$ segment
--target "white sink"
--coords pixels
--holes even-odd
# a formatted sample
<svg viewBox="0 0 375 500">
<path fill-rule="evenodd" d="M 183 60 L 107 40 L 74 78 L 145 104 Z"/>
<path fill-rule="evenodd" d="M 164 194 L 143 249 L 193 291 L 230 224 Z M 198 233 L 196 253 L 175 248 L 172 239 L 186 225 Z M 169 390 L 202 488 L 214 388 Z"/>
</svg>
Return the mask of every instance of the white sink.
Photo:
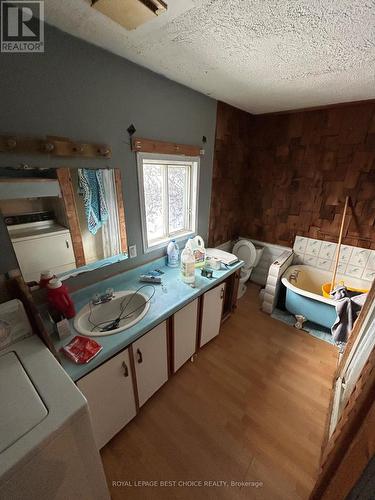
<svg viewBox="0 0 375 500">
<path fill-rule="evenodd" d="M 80 334 L 88 336 L 106 336 L 118 333 L 138 323 L 146 314 L 150 306 L 149 297 L 141 293 L 128 290 L 115 293 L 113 298 L 108 302 L 94 305 L 90 302 L 79 311 L 74 320 L 74 327 Z M 110 328 L 106 331 L 101 331 L 106 328 Z"/>
</svg>

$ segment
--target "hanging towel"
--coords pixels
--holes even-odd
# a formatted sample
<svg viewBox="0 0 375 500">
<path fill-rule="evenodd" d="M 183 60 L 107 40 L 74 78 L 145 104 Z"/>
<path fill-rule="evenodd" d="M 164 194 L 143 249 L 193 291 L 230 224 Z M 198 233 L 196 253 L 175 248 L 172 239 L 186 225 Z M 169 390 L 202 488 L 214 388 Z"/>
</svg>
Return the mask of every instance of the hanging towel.
<svg viewBox="0 0 375 500">
<path fill-rule="evenodd" d="M 79 186 L 83 193 L 85 210 L 88 228 L 91 233 L 95 235 L 100 227 L 108 220 L 108 211 L 103 187 L 102 174 L 102 170 L 98 169 L 78 169 Z"/>
<path fill-rule="evenodd" d="M 331 329 L 332 336 L 336 343 L 339 344 L 347 342 L 348 337 L 353 327 L 355 321 L 365 301 L 367 294 L 365 293 L 352 296 L 348 291 L 345 286 L 339 284 L 331 293 L 332 299 L 336 301 L 335 306 L 337 317 Z"/>
<path fill-rule="evenodd" d="M 121 253 L 121 245 L 119 227 L 119 222 L 116 189 L 113 169 L 107 169 L 102 172 L 103 190 L 107 202 L 108 216 L 107 222 L 102 229 L 103 251 L 104 258 L 112 257 Z"/>
</svg>

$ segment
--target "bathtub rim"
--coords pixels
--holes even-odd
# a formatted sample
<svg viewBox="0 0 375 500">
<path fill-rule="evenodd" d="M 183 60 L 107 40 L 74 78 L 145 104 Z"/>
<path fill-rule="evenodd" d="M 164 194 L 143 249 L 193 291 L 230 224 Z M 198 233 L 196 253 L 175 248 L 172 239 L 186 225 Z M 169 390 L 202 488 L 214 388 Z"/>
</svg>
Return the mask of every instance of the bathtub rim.
<svg viewBox="0 0 375 500">
<path fill-rule="evenodd" d="M 288 267 L 285 271 L 282 276 L 281 281 L 284 286 L 292 291 L 297 294 L 307 297 L 311 299 L 316 300 L 329 305 L 333 306 L 337 305 L 335 300 L 326 298 L 322 295 L 321 296 L 313 292 L 308 291 L 298 287 L 293 284 L 289 281 L 289 277 L 292 272 L 292 268 L 297 269 L 303 268 L 304 269 L 308 268 L 312 270 L 317 269 L 312 266 L 304 265 L 292 265 Z"/>
</svg>

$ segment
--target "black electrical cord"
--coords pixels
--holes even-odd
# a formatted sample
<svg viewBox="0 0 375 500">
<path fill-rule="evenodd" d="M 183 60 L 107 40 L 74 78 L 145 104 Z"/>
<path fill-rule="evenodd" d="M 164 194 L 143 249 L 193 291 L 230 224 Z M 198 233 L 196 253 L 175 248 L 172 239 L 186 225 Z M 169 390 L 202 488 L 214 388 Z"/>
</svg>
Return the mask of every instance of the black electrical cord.
<svg viewBox="0 0 375 500">
<path fill-rule="evenodd" d="M 151 300 L 155 293 L 155 288 L 151 285 L 143 285 L 136 290 L 130 297 L 128 301 L 125 306 L 123 304 L 124 300 L 129 296 L 125 296 L 121 302 L 120 309 L 120 315 L 113 319 L 108 320 L 94 324 L 91 320 L 91 316 L 92 312 L 91 301 L 90 304 L 90 314 L 88 320 L 93 326 L 92 331 L 102 325 L 106 325 L 104 328 L 100 329 L 101 332 L 110 331 L 118 328 L 120 321 L 129 317 L 135 312 L 139 309 L 143 307 Z M 132 311 L 123 316 L 123 313 L 126 309 L 135 295 L 138 291 L 145 287 L 151 287 L 153 288 L 153 292 L 151 296 L 147 299 L 145 303 L 132 310 Z"/>
<path fill-rule="evenodd" d="M 129 317 L 135 312 L 139 309 L 145 306 L 153 297 L 156 291 L 154 286 L 148 284 L 141 286 L 134 292 L 130 295 L 130 297 L 126 295 L 122 300 L 120 304 L 120 314 L 115 318 L 101 322 L 97 323 L 93 323 L 91 320 L 93 310 L 91 300 L 89 303 L 90 313 L 88 317 L 88 321 L 92 326 L 91 332 L 103 325 L 107 325 L 99 330 L 101 332 L 110 331 L 116 329 L 120 325 L 121 320 L 125 319 Z M 145 287 L 151 287 L 153 290 L 151 295 L 144 304 L 142 304 L 128 313 L 124 317 L 123 314 L 137 293 Z M 124 300 L 128 299 L 125 305 L 124 304 Z"/>
</svg>

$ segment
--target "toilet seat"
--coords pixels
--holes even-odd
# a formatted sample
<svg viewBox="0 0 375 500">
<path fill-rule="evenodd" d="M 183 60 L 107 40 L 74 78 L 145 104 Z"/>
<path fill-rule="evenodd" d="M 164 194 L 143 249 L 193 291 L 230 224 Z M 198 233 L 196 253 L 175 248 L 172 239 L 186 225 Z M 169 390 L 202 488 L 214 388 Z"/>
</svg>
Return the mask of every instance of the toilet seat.
<svg viewBox="0 0 375 500">
<path fill-rule="evenodd" d="M 257 254 L 256 249 L 254 245 L 251 241 L 245 240 L 239 240 L 234 246 L 232 251 L 240 260 L 244 261 L 244 265 L 242 269 L 245 271 L 249 271 L 253 268 L 257 258 Z"/>
<path fill-rule="evenodd" d="M 239 281 L 239 285 L 237 297 L 238 298 L 242 297 L 246 291 L 246 283 L 249 279 L 254 268 L 258 264 L 264 249 L 263 247 L 256 247 L 250 240 L 240 239 L 234 246 L 232 251 L 238 258 L 244 262 L 241 272 Z"/>
</svg>

